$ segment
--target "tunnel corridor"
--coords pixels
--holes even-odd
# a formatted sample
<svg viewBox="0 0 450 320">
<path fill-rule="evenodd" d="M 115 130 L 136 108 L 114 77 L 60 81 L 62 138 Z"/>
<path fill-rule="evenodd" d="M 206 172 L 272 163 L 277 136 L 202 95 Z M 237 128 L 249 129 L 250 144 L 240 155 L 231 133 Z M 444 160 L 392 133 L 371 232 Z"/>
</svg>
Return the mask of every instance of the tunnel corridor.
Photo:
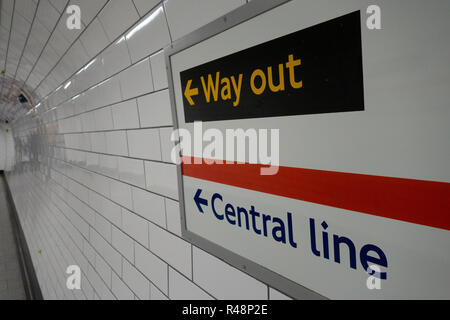
<svg viewBox="0 0 450 320">
<path fill-rule="evenodd" d="M 450 299 L 450 104 L 450 40 L 450 1 L 446 0 L 165 0 L 0 0 L 0 300 L 212 300 L 253 300 L 257 301 L 342 300 Z"/>
<path fill-rule="evenodd" d="M 3 172 L 0 172 L 0 300 L 23 300 L 27 298 L 25 287 L 25 283 L 23 279 L 22 262 L 19 256 L 19 249 L 16 237 L 17 231 L 12 220 L 11 204 L 7 193 L 7 189 Z"/>
</svg>

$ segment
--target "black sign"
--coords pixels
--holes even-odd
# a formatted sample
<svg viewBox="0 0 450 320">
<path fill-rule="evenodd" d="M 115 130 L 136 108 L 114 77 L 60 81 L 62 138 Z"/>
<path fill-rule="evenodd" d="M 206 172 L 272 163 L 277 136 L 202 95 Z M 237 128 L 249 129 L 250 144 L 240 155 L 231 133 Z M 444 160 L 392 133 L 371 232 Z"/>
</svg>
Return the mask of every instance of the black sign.
<svg viewBox="0 0 450 320">
<path fill-rule="evenodd" d="M 197 121 L 209 121 L 314 114 L 364 110 L 364 98 L 362 60 L 360 11 L 357 11 L 346 15 L 273 40 L 181 72 L 185 119 L 187 123 Z"/>
</svg>

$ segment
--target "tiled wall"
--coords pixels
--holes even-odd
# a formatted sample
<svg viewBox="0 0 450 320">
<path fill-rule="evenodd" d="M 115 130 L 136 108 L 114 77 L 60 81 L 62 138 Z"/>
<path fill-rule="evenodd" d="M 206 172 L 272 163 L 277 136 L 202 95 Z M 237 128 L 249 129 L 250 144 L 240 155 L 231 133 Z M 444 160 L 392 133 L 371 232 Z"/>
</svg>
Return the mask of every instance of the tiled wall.
<svg viewBox="0 0 450 320">
<path fill-rule="evenodd" d="M 11 170 L 14 165 L 15 161 L 15 153 L 14 146 L 13 137 L 11 133 L 11 129 L 9 125 L 4 123 L 0 123 L 0 171 L 7 170 Z"/>
<path fill-rule="evenodd" d="M 281 299 L 284 295 L 181 239 L 176 168 L 170 161 L 172 120 L 163 48 L 188 33 L 247 2 L 243 0 L 90 0 L 69 2 L 81 5 L 83 30 L 71 32 L 51 25 L 47 29 L 64 32 L 60 37 L 52 35 L 42 54 L 42 64 L 52 64 L 47 73 L 32 73 L 28 80 L 42 99 L 36 110 L 13 124 L 18 162 L 14 171 L 7 176 L 44 297 L 50 299 Z M 82 271 L 82 290 L 68 290 L 66 268 L 70 265 L 79 265 Z M 50 15 L 56 7 L 62 11 L 67 1 L 53 0 L 45 15 Z M 57 59 L 51 55 L 53 51 L 61 52 Z M 42 24 L 55 20 L 49 16 Z"/>
</svg>

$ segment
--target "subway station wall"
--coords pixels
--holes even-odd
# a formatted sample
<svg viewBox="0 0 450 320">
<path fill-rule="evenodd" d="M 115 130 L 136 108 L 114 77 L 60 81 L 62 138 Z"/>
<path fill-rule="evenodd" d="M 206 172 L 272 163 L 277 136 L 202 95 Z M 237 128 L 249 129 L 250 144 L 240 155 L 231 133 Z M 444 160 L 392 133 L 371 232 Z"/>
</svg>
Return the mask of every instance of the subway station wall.
<svg viewBox="0 0 450 320">
<path fill-rule="evenodd" d="M 0 123 L 0 171 L 8 171 L 12 169 L 14 165 L 15 159 L 14 141 L 12 136 L 11 129 L 9 125 Z"/>
<path fill-rule="evenodd" d="M 39 97 L 30 113 L 12 122 L 16 164 L 7 177 L 44 297 L 50 299 L 288 299 L 289 284 L 282 285 L 248 268 L 243 272 L 181 238 L 181 226 L 177 168 L 170 160 L 172 146 L 170 135 L 175 124 L 172 116 L 163 48 L 221 16 L 246 4 L 246 0 L 39 0 L 3 0 L 0 25 L 3 36 L 9 11 L 13 11 L 11 26 L 21 25 L 11 33 L 12 44 L 23 41 L 25 49 L 15 75 Z M 212 228 L 197 215 L 194 194 L 203 185 L 206 192 L 216 188 L 225 197 L 244 198 L 246 208 L 255 200 L 273 212 L 291 208 L 300 213 L 294 221 L 302 247 L 296 252 L 309 254 L 308 235 L 306 217 L 326 217 L 322 240 L 332 234 L 332 225 L 361 242 L 381 244 L 389 250 L 389 271 L 401 276 L 399 282 L 388 282 L 375 298 L 448 296 L 448 233 L 448 159 L 448 68 L 449 44 L 445 42 L 450 1 L 438 0 L 429 5 L 420 0 L 378 1 L 382 11 L 382 30 L 371 30 L 362 19 L 362 56 L 365 112 L 311 116 L 236 120 L 231 124 L 213 123 L 219 130 L 228 126 L 282 128 L 280 143 L 281 166 L 362 174 L 382 177 L 439 182 L 440 189 L 427 189 L 427 196 L 403 186 L 401 196 L 387 188 L 384 199 L 374 196 L 371 189 L 362 196 L 351 197 L 387 204 L 395 219 L 355 206 L 333 208 L 326 202 L 289 203 L 267 193 L 256 196 L 252 190 L 236 190 L 192 180 L 183 186 L 184 206 L 196 220 L 193 230 L 205 239 L 216 239 L 220 249 L 230 249 L 253 261 L 329 298 L 365 297 L 367 273 L 363 270 L 351 279 L 343 263 L 335 268 L 315 260 L 306 260 L 275 247 L 271 252 L 269 242 L 250 242 L 225 229 Z M 172 57 L 173 74 L 256 43 L 359 10 L 363 18 L 371 0 L 292 0 L 286 4 L 204 41 Z M 81 30 L 68 30 L 66 7 L 73 4 L 81 6 Z M 68 290 L 68 266 L 78 266 L 81 271 L 81 290 Z M 180 81 L 176 76 L 174 93 L 178 116 L 182 113 Z M 14 59 L 8 59 L 18 50 L 15 45 L 6 58 L 6 76 L 14 76 Z M 418 219 L 410 223 L 412 202 Z M 21 37 L 26 25 L 30 27 L 29 39 Z M 394 197 L 407 206 L 392 206 Z M 244 269 L 245 263 L 226 260 Z M 357 210 L 373 215 L 354 215 Z M 418 225 L 425 220 L 439 223 Z M 5 46 L 0 42 L 0 57 Z M 226 259 L 217 249 L 214 254 Z M 323 188 L 309 182 L 316 190 Z M 33 4 L 37 9 L 33 19 Z M 209 215 L 211 224 L 217 222 Z"/>
<path fill-rule="evenodd" d="M 49 74 L 34 73 L 28 80 L 32 86 L 38 84 L 36 92 L 42 99 L 35 111 L 13 123 L 17 161 L 14 170 L 6 175 L 30 251 L 44 299 L 284 299 L 288 297 L 181 239 L 176 167 L 170 160 L 172 119 L 163 49 L 167 45 L 224 14 L 245 4 L 246 0 L 104 0 L 74 1 L 52 0 L 51 7 L 60 11 L 49 16 L 47 22 L 65 23 L 65 4 L 80 4 L 83 29 L 72 31 L 56 27 L 71 46 L 52 48 L 62 44 L 51 37 L 43 52 Z M 69 276 L 66 272 L 70 265 L 79 265 L 82 275 L 81 290 L 69 290 L 65 284 Z M 36 34 L 36 41 L 45 42 L 41 35 Z M 49 52 L 58 52 L 53 59 Z"/>
</svg>

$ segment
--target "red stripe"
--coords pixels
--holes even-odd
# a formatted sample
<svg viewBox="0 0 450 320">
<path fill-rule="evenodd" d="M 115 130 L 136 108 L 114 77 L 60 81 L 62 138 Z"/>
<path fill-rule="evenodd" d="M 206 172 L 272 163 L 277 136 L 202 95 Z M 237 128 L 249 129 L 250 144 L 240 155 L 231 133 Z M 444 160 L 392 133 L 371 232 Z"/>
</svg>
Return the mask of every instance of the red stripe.
<svg viewBox="0 0 450 320">
<path fill-rule="evenodd" d="M 256 164 L 198 164 L 194 164 L 193 160 L 188 164 L 189 157 L 183 157 L 183 175 L 195 178 L 280 196 L 355 211 L 373 215 L 442 229 L 450 230 L 450 183 L 408 179 L 369 175 L 286 167 L 279 167 L 278 174 L 271 176 L 260 176 L 260 169 L 267 166 Z"/>
</svg>

